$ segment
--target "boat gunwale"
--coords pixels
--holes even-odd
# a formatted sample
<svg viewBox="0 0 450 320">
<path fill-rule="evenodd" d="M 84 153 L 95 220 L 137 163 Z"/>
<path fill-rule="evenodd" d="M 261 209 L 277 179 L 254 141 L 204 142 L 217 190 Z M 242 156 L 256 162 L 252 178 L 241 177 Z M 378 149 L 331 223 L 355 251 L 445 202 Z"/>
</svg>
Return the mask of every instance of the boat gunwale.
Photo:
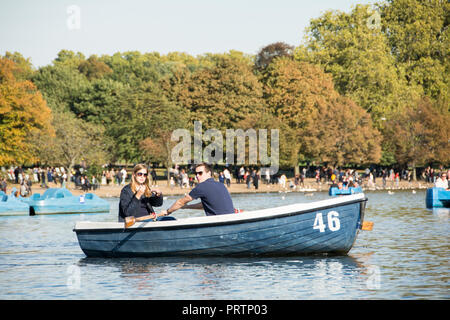
<svg viewBox="0 0 450 320">
<path fill-rule="evenodd" d="M 247 212 L 256 215 L 255 217 L 238 217 L 234 214 L 215 216 L 216 217 L 226 217 L 226 219 L 222 219 L 218 221 L 208 221 L 197 223 L 188 223 L 179 223 L 188 219 L 209 218 L 207 217 L 196 217 L 177 220 L 150 222 L 139 222 L 129 228 L 124 228 L 123 222 L 95 222 L 83 221 L 77 222 L 73 230 L 75 232 L 85 232 L 98 233 L 119 231 L 124 232 L 141 232 L 165 230 L 170 230 L 191 229 L 230 225 L 257 222 L 267 220 L 310 213 L 316 211 L 339 207 L 356 203 L 367 202 L 368 198 L 363 193 L 341 196 L 341 199 L 351 197 L 346 201 L 330 202 L 332 203 L 281 213 L 273 213 L 269 214 L 261 213 L 257 215 L 259 211 L 275 210 L 281 208 L 285 208 L 290 206 L 299 205 L 299 203 L 266 209 L 260 209 Z M 360 219 L 363 219 L 364 208 L 359 209 Z M 96 228 L 95 225 L 112 224 L 108 227 Z M 80 224 L 93 224 L 90 226 L 76 228 Z M 333 199 L 329 199 L 322 202 L 327 202 Z M 314 204 L 314 202 L 302 204 Z M 245 215 L 245 212 L 238 215 Z M 176 224 L 173 222 L 179 222 Z"/>
</svg>

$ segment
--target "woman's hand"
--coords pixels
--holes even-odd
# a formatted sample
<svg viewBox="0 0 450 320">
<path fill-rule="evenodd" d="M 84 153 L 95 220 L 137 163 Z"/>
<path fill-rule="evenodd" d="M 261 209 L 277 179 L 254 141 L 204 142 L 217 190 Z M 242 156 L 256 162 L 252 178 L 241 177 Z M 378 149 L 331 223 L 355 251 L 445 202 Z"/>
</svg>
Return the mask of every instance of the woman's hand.
<svg viewBox="0 0 450 320">
<path fill-rule="evenodd" d="M 139 199 L 140 199 L 145 192 L 146 188 L 145 185 L 139 185 L 136 190 L 136 198 Z"/>
</svg>

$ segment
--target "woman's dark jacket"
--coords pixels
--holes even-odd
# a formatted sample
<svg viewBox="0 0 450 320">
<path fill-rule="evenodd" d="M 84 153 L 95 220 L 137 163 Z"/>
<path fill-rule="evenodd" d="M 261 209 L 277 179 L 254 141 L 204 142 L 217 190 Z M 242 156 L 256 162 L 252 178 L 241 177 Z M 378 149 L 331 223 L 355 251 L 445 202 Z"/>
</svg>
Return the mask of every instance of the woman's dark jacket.
<svg viewBox="0 0 450 320">
<path fill-rule="evenodd" d="M 121 190 L 119 206 L 119 222 L 123 222 L 125 217 L 131 216 L 138 217 L 150 214 L 154 212 L 153 206 L 157 207 L 163 205 L 163 198 L 162 194 L 159 196 L 152 194 L 151 197 L 146 197 L 143 194 L 140 199 L 135 198 L 135 193 L 132 192 L 130 184 L 128 184 Z"/>
</svg>

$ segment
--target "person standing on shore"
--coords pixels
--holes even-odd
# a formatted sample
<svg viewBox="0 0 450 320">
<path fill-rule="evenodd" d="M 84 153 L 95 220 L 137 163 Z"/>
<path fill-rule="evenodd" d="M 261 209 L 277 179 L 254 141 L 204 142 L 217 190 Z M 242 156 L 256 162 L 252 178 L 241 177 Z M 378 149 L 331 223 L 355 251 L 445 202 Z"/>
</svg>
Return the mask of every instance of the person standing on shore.
<svg viewBox="0 0 450 320">
<path fill-rule="evenodd" d="M 206 162 L 195 166 L 195 174 L 199 184 L 195 187 L 191 192 L 175 202 L 171 207 L 166 210 L 162 210 L 158 216 L 166 216 L 180 209 L 204 209 L 206 216 L 217 215 L 234 213 L 234 206 L 230 195 L 224 184 L 216 181 L 212 177 L 211 167 Z M 200 199 L 201 202 L 189 205 L 188 203 L 195 199 Z"/>
<path fill-rule="evenodd" d="M 41 168 L 40 171 L 39 175 L 40 173 L 41 187 L 44 188 L 48 188 L 47 184 L 46 183 L 46 177 L 47 175 L 46 170 Z"/>
<path fill-rule="evenodd" d="M 123 222 L 126 217 L 140 217 L 155 213 L 153 206 L 157 207 L 163 205 L 163 199 L 162 192 L 158 189 L 151 189 L 149 183 L 147 167 L 143 164 L 139 164 L 134 167 L 130 183 L 121 189 L 119 208 L 119 222 Z"/>
<path fill-rule="evenodd" d="M 0 184 L 0 191 L 3 191 L 6 195 L 7 191 L 7 183 L 5 178 L 2 178 Z"/>
<path fill-rule="evenodd" d="M 230 187 L 231 181 L 231 174 L 230 172 L 226 167 L 223 172 L 224 174 L 225 182 L 228 188 Z"/>
</svg>

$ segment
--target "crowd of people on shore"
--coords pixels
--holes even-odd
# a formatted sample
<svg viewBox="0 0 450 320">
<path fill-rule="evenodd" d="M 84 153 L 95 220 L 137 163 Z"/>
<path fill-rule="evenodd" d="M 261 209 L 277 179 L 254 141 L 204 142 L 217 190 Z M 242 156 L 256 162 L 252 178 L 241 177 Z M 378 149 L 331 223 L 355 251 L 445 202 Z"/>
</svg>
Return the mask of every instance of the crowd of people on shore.
<svg viewBox="0 0 450 320">
<path fill-rule="evenodd" d="M 233 182 L 236 184 L 246 184 L 248 190 L 252 188 L 257 190 L 261 183 L 268 185 L 278 185 L 283 189 L 296 189 L 300 190 L 308 187 L 305 184 L 307 178 L 313 178 L 315 182 L 316 186 L 337 186 L 341 185 L 344 188 L 361 186 L 370 189 L 399 189 L 401 180 L 410 184 L 413 182 L 413 171 L 408 169 L 398 170 L 391 168 L 367 168 L 363 171 L 358 171 L 354 169 L 343 169 L 328 167 L 307 168 L 307 167 L 300 168 L 299 173 L 289 178 L 282 172 L 271 174 L 269 168 L 257 168 L 238 166 L 233 169 L 229 167 L 217 170 L 214 174 L 215 179 L 224 184 L 229 188 Z M 416 178 L 421 181 L 430 185 L 442 185 L 449 183 L 450 169 L 441 168 L 438 170 L 428 167 L 421 171 L 420 175 Z M 189 176 L 186 169 L 176 166 L 170 170 L 171 187 L 191 188 L 195 186 L 195 182 L 194 178 Z"/>
<path fill-rule="evenodd" d="M 99 188 L 99 182 L 96 177 L 96 175 L 88 175 L 86 171 L 82 168 L 72 169 L 70 175 L 66 168 L 62 167 L 42 167 L 24 168 L 20 166 L 12 166 L 7 170 L 2 167 L 0 182 L 1 180 L 1 186 L 5 193 L 8 183 L 13 184 L 17 184 L 19 187 L 19 192 L 20 196 L 25 197 L 32 195 L 32 184 L 38 184 L 42 188 L 58 187 L 65 188 L 69 180 L 75 185 L 75 188 L 79 188 L 85 191 Z"/>
<path fill-rule="evenodd" d="M 278 185 L 281 189 L 300 190 L 307 187 L 305 183 L 307 178 L 315 180 L 316 187 L 340 185 L 344 188 L 361 186 L 370 189 L 383 188 L 398 189 L 400 181 L 406 181 L 410 184 L 413 180 L 413 172 L 407 169 L 401 170 L 388 169 L 366 168 L 363 172 L 352 169 L 342 169 L 324 166 L 320 167 L 301 167 L 298 174 L 288 177 L 283 171 L 272 175 L 268 168 L 262 168 L 239 166 L 226 166 L 221 168 L 214 168 L 213 178 L 223 184 L 228 188 L 233 184 L 245 184 L 248 189 L 258 189 L 262 183 L 269 186 Z M 114 168 L 103 168 L 101 176 L 90 174 L 82 167 L 73 168 L 70 175 L 65 167 L 36 167 L 24 169 L 20 166 L 12 166 L 8 169 L 1 168 L 0 177 L 0 190 L 6 190 L 8 183 L 17 185 L 21 196 L 30 196 L 32 192 L 31 186 L 38 183 L 42 188 L 57 187 L 66 187 L 69 179 L 77 187 L 84 191 L 95 190 L 103 186 L 123 186 L 132 178 L 126 167 Z M 194 188 L 197 183 L 190 167 L 181 167 L 176 165 L 169 169 L 169 184 L 171 188 L 176 187 L 190 189 Z M 428 167 L 420 171 L 417 178 L 429 185 L 437 186 L 449 189 L 450 169 Z M 149 171 L 149 180 L 152 186 L 157 186 L 158 176 L 154 167 Z M 168 176 L 166 171 L 164 177 Z"/>
</svg>

